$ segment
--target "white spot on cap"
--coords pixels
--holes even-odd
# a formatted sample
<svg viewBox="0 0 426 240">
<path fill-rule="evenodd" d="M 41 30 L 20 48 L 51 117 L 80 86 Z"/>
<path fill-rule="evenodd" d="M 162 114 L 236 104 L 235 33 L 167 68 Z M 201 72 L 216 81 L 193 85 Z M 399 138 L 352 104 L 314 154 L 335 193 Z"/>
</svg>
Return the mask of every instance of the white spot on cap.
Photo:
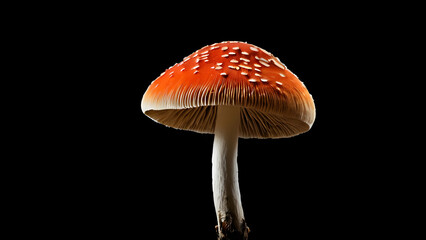
<svg viewBox="0 0 426 240">
<path fill-rule="evenodd" d="M 235 50 L 239 50 L 239 47 L 234 47 L 231 49 Z"/>
<path fill-rule="evenodd" d="M 244 55 L 247 55 L 248 57 L 249 53 L 247 52 L 244 51 L 240 52 Z"/>
<path fill-rule="evenodd" d="M 282 73 L 280 73 L 278 74 L 282 77 L 284 77 L 286 76 Z"/>
<path fill-rule="evenodd" d="M 222 49 L 220 50 L 225 51 L 229 48 L 225 46 L 225 47 L 220 48 Z"/>
<path fill-rule="evenodd" d="M 229 55 L 236 55 L 236 53 L 234 52 L 229 52 Z"/>
<path fill-rule="evenodd" d="M 261 78 L 261 81 L 264 82 L 268 82 L 268 80 L 264 78 Z"/>
<path fill-rule="evenodd" d="M 251 50 L 255 52 L 258 52 L 258 49 L 254 47 L 250 47 Z"/>
<path fill-rule="evenodd" d="M 269 56 L 271 56 L 273 55 L 269 52 L 263 49 L 260 49 Z"/>
<path fill-rule="evenodd" d="M 266 67 L 270 67 L 270 65 L 262 61 L 259 62 Z"/>
<path fill-rule="evenodd" d="M 282 63 L 278 60 L 276 60 L 272 58 L 273 59 L 271 59 L 274 64 L 278 67 L 284 70 L 285 70 L 285 68 Z"/>
<path fill-rule="evenodd" d="M 220 56 L 226 58 L 230 56 L 227 54 L 223 54 L 225 55 Z"/>
<path fill-rule="evenodd" d="M 255 67 L 259 67 L 260 68 L 262 66 L 256 63 L 254 65 Z"/>
<path fill-rule="evenodd" d="M 235 59 L 230 60 L 231 63 L 238 63 L 239 61 Z"/>
<path fill-rule="evenodd" d="M 250 79 L 247 81 L 252 82 L 257 82 L 257 80 L 255 79 Z"/>
<path fill-rule="evenodd" d="M 221 73 L 220 74 L 220 75 L 225 76 L 227 76 L 227 73 L 223 72 Z"/>
<path fill-rule="evenodd" d="M 277 81 L 276 82 L 277 84 L 282 85 L 283 85 L 281 82 Z"/>
<path fill-rule="evenodd" d="M 239 67 L 244 68 L 250 70 L 252 70 L 252 68 L 248 66 L 244 65 L 239 65 Z"/>
<path fill-rule="evenodd" d="M 269 63 L 269 61 L 264 58 L 260 58 L 259 60 L 265 62 L 265 63 Z"/>
</svg>

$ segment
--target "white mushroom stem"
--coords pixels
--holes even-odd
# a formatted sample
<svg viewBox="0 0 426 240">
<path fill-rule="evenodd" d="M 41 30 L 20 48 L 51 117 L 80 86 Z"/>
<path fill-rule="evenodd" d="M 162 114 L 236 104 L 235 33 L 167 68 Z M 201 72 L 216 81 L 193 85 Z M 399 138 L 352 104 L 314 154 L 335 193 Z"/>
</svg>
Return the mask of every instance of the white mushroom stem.
<svg viewBox="0 0 426 240">
<path fill-rule="evenodd" d="M 243 209 L 242 207 L 238 179 L 237 152 L 240 121 L 240 108 L 229 106 L 218 106 L 215 129 L 215 134 L 213 146 L 212 163 L 212 172 L 214 203 L 216 211 L 218 223 L 218 228 L 219 238 L 224 231 L 228 230 L 223 228 L 223 222 L 226 225 L 232 224 L 233 229 L 241 233 L 245 230 L 245 223 Z"/>
</svg>

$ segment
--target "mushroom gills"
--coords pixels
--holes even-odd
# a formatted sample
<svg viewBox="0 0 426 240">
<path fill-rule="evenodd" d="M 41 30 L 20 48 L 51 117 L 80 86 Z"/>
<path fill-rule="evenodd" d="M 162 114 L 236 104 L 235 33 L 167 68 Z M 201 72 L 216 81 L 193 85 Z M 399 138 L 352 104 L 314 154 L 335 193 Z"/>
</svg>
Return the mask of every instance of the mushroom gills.
<svg viewBox="0 0 426 240">
<path fill-rule="evenodd" d="M 304 122 L 294 118 L 284 118 L 278 114 L 268 113 L 252 108 L 240 107 L 239 137 L 244 138 L 271 138 L 282 137 L 283 135 L 292 136 L 299 134 L 300 131 L 304 132 L 309 130 L 310 126 Z M 171 127 L 179 129 L 190 129 L 193 131 L 201 133 L 214 133 L 217 111 L 218 106 L 201 106 L 201 107 L 181 109 L 148 110 L 145 114 L 158 122 Z"/>
</svg>

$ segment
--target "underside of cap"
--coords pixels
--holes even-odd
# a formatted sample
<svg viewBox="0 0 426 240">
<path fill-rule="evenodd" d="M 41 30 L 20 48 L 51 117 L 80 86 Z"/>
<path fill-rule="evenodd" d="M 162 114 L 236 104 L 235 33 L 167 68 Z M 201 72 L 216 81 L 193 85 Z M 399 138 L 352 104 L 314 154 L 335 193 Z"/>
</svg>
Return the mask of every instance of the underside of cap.
<svg viewBox="0 0 426 240">
<path fill-rule="evenodd" d="M 298 119 L 290 118 L 284 118 L 276 114 L 266 113 L 257 110 L 241 107 L 239 136 L 242 138 L 282 138 L 291 137 L 307 131 L 310 129 L 310 125 Z M 209 133 L 213 134 L 216 121 L 217 106 L 204 106 L 195 108 L 179 109 L 151 110 L 146 111 L 145 114 L 154 120 L 164 125 L 178 129 L 194 131 L 200 133 Z"/>
<path fill-rule="evenodd" d="M 312 97 L 302 82 L 277 59 L 270 53 L 253 45 L 239 42 L 229 42 L 204 47 L 184 59 L 184 61 L 168 69 L 149 86 L 142 99 L 142 111 L 149 117 L 158 122 L 170 127 L 204 133 L 214 133 L 217 106 L 223 105 L 240 107 L 240 138 L 276 138 L 291 137 L 309 130 L 315 119 L 315 107 Z"/>
</svg>

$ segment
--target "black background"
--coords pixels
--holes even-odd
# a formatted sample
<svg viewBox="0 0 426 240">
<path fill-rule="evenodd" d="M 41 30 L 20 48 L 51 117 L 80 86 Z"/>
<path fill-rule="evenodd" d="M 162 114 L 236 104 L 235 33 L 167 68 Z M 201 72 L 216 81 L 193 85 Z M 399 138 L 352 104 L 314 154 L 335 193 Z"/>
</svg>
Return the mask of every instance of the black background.
<svg viewBox="0 0 426 240">
<path fill-rule="evenodd" d="M 63 160 L 54 165 L 56 178 L 63 181 L 48 181 L 56 197 L 50 203 L 58 206 L 57 218 L 70 217 L 63 225 L 62 235 L 73 235 L 106 236 L 136 239 L 152 234 L 157 238 L 215 239 L 216 218 L 213 204 L 211 180 L 211 159 L 213 136 L 168 128 L 153 121 L 143 114 L 140 107 L 142 97 L 149 84 L 165 70 L 201 47 L 223 41 L 244 41 L 261 47 L 278 57 L 306 86 L 314 98 L 317 114 L 311 130 L 301 135 L 286 139 L 240 139 L 238 151 L 239 178 L 245 217 L 251 230 L 250 239 L 284 238 L 301 239 L 314 237 L 341 238 L 359 237 L 377 227 L 386 207 L 380 194 L 388 188 L 380 174 L 385 167 L 376 143 L 378 138 L 370 126 L 378 122 L 368 109 L 381 103 L 374 101 L 364 101 L 372 94 L 368 89 L 359 87 L 360 78 L 357 73 L 369 71 L 368 61 L 372 56 L 364 50 L 375 43 L 366 37 L 374 30 L 366 30 L 364 23 L 345 7 L 336 12 L 334 6 L 317 6 L 306 8 L 289 6 L 280 10 L 268 5 L 262 12 L 254 6 L 236 9 L 228 7 L 216 12 L 204 6 L 195 12 L 178 10 L 169 6 L 167 13 L 159 8 L 128 6 L 102 8 L 98 6 L 64 23 L 58 36 L 62 53 L 69 56 L 66 68 L 69 78 L 67 83 L 71 93 L 64 102 L 69 112 L 59 117 L 65 120 L 56 136 L 70 139 L 52 144 L 58 151 L 58 157 Z M 230 13 L 238 10 L 240 14 Z"/>
</svg>

